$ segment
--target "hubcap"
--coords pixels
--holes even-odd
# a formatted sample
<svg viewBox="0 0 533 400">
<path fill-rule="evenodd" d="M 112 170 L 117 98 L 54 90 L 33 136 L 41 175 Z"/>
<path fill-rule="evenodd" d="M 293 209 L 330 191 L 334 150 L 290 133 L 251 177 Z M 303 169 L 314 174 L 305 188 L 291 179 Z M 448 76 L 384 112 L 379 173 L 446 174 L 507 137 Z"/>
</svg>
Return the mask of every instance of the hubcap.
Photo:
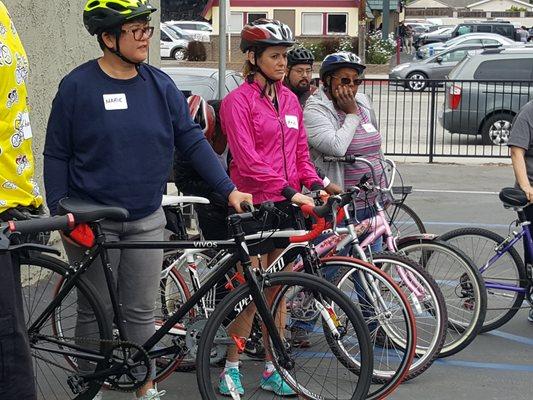
<svg viewBox="0 0 533 400">
<path fill-rule="evenodd" d="M 505 145 L 508 143 L 511 126 L 511 122 L 503 119 L 494 122 L 489 129 L 489 135 L 491 142 L 495 145 Z"/>
<path fill-rule="evenodd" d="M 411 89 L 416 90 L 420 90 L 425 87 L 426 83 L 425 80 L 426 80 L 425 76 L 424 76 L 420 74 L 415 74 L 411 76 L 410 77 L 411 81 L 409 81 L 409 85 Z"/>
</svg>

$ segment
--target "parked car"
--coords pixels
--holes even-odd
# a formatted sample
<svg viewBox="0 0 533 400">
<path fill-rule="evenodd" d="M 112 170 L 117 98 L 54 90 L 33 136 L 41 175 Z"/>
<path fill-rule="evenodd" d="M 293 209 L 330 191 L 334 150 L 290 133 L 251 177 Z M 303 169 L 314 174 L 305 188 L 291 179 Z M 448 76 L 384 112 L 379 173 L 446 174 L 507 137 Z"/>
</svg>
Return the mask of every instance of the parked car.
<svg viewBox="0 0 533 400">
<path fill-rule="evenodd" d="M 462 35 L 465 30 L 467 34 L 468 33 L 492 33 L 501 35 L 510 39 L 511 40 L 518 40 L 515 31 L 515 27 L 511 23 L 505 22 L 501 22 L 483 21 L 481 22 L 472 22 L 462 23 L 458 24 L 452 32 L 452 37 L 456 37 Z"/>
<path fill-rule="evenodd" d="M 167 24 L 177 26 L 187 33 L 192 36 L 194 40 L 204 42 L 210 42 L 210 36 L 213 32 L 213 28 L 209 23 L 201 21 L 168 21 Z"/>
<path fill-rule="evenodd" d="M 454 67 L 468 55 L 481 52 L 485 49 L 482 44 L 471 46 L 459 46 L 451 48 L 424 60 L 401 64 L 398 65 L 391 70 L 389 77 L 392 83 L 400 84 L 413 91 L 423 91 L 428 84 L 428 80 L 443 80 Z"/>
<path fill-rule="evenodd" d="M 452 133 L 474 135 L 480 136 L 483 144 L 506 145 L 513 120 L 518 111 L 533 97 L 533 86 L 531 85 L 533 77 L 533 46 L 523 46 L 486 50 L 477 55 L 468 56 L 453 69 L 449 75 L 450 81 L 446 83 L 445 90 L 446 95 L 443 110 L 438 117 L 440 124 L 447 130 Z M 473 80 L 470 82 L 452 82 L 455 80 Z"/>
<path fill-rule="evenodd" d="M 443 43 L 434 43 L 421 46 L 416 52 L 417 59 L 424 59 L 450 48 L 461 45 L 495 45 L 510 46 L 514 45 L 518 46 L 522 44 L 497 34 L 487 33 L 473 33 L 469 34 L 466 34 L 449 40 Z"/>
<path fill-rule="evenodd" d="M 190 40 L 189 36 L 161 22 L 160 27 L 161 32 L 160 43 L 160 52 L 162 58 L 172 58 L 178 61 L 181 61 L 185 59 L 187 54 L 187 50 Z"/>
<path fill-rule="evenodd" d="M 206 100 L 218 99 L 218 69 L 212 68 L 169 67 L 161 69 L 170 76 L 180 90 L 185 91 L 202 96 Z M 227 70 L 225 80 L 225 91 L 222 97 L 239 86 L 244 81 L 241 74 L 231 70 Z"/>
<path fill-rule="evenodd" d="M 420 35 L 417 40 L 414 44 L 415 48 L 428 44 L 441 42 L 445 42 L 451 38 L 451 33 L 455 26 L 450 26 L 448 27 L 442 27 L 432 32 L 428 32 Z"/>
</svg>

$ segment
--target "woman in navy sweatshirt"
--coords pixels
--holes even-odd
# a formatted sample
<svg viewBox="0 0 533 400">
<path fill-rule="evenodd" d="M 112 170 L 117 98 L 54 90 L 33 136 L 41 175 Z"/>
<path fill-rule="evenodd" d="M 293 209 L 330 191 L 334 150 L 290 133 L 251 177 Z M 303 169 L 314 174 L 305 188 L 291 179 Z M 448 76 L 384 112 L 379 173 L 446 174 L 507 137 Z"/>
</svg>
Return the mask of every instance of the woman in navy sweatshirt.
<svg viewBox="0 0 533 400">
<path fill-rule="evenodd" d="M 191 120 L 185 98 L 168 76 L 157 68 L 143 63 L 148 55 L 149 40 L 154 28 L 149 26 L 150 14 L 156 10 L 145 0 L 110 0 L 97 2 L 88 0 L 83 15 L 85 26 L 91 35 L 96 35 L 104 56 L 77 67 L 62 80 L 53 103 L 48 125 L 44 153 L 44 176 L 48 206 L 52 214 L 56 213 L 58 201 L 67 196 L 88 200 L 105 205 L 122 206 L 130 212 L 130 218 L 127 222 L 103 221 L 102 227 L 109 240 L 163 240 L 164 214 L 161 208 L 162 195 L 171 170 L 174 148 L 189 159 L 192 165 L 210 186 L 240 212 L 240 201 L 252 202 L 251 195 L 239 192 L 228 177 L 198 125 Z M 110 251 L 113 272 L 117 281 L 117 290 L 130 340 L 141 344 L 155 332 L 154 308 L 163 256 L 162 250 L 142 250 Z M 110 322 L 113 317 L 102 267 L 94 264 L 86 276 L 101 293 Z M 80 299 L 76 336 L 89 335 L 93 323 L 89 308 Z M 65 248 L 71 262 L 81 259 L 84 250 L 65 237 Z M 151 381 L 137 392 L 138 398 L 158 400 L 160 395 L 153 387 Z"/>
</svg>

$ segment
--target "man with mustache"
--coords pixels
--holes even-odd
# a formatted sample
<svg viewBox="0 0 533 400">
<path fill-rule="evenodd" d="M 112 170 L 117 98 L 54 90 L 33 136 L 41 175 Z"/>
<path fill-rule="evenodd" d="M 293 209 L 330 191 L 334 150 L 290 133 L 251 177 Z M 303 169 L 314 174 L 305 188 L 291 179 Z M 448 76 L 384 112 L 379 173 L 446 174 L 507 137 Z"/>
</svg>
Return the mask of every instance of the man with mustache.
<svg viewBox="0 0 533 400">
<path fill-rule="evenodd" d="M 311 85 L 314 59 L 313 54 L 307 49 L 302 47 L 298 47 L 290 50 L 287 54 L 287 62 L 286 75 L 283 83 L 297 96 L 303 110 L 303 108 L 308 98 L 313 94 L 316 89 L 316 86 Z"/>
</svg>

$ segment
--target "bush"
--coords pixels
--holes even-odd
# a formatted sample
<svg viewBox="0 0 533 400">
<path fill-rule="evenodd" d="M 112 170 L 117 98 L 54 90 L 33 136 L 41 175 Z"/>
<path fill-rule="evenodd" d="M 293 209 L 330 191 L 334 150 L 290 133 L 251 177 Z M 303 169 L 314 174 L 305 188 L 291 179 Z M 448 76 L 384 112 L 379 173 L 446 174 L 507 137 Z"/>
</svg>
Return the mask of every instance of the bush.
<svg viewBox="0 0 533 400">
<path fill-rule="evenodd" d="M 191 41 L 193 42 L 189 42 L 187 50 L 187 59 L 190 61 L 206 61 L 207 59 L 207 51 L 204 44 L 202 42 L 196 41 Z"/>
<path fill-rule="evenodd" d="M 358 41 L 357 37 L 353 38 L 349 37 L 336 37 L 332 38 L 328 38 L 322 41 L 314 43 L 309 42 L 305 42 L 301 43 L 301 46 L 306 48 L 312 52 L 315 57 L 315 61 L 322 61 L 326 55 L 337 52 L 342 51 L 348 51 L 353 52 L 357 54 L 358 48 Z"/>
<path fill-rule="evenodd" d="M 387 41 L 382 41 L 380 32 L 372 33 L 367 36 L 366 43 L 366 62 L 369 64 L 386 64 L 390 62 L 390 58 L 395 52 L 396 48 L 396 44 L 392 32 Z"/>
</svg>

